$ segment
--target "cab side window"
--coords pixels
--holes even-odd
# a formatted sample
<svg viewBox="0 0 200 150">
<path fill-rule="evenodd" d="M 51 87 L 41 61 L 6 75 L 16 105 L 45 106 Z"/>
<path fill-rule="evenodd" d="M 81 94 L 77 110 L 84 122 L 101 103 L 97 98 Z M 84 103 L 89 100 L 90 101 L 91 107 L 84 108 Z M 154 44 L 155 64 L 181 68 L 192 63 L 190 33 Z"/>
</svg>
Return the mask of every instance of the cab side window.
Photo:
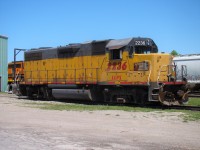
<svg viewBox="0 0 200 150">
<path fill-rule="evenodd" d="M 122 50 L 118 49 L 112 49 L 114 50 L 110 50 L 110 58 L 111 60 L 122 59 Z"/>
</svg>

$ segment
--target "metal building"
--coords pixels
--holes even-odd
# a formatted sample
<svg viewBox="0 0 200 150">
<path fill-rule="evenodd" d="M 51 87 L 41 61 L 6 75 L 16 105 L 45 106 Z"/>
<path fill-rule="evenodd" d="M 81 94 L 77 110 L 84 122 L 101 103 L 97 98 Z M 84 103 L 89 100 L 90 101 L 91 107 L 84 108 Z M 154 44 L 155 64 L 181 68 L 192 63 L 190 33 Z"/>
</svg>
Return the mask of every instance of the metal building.
<svg viewBox="0 0 200 150">
<path fill-rule="evenodd" d="M 7 62 L 8 56 L 8 45 L 7 40 L 8 42 L 8 37 L 0 35 L 0 93 L 1 91 L 3 92 L 7 90 L 8 74 L 8 60 Z"/>
</svg>

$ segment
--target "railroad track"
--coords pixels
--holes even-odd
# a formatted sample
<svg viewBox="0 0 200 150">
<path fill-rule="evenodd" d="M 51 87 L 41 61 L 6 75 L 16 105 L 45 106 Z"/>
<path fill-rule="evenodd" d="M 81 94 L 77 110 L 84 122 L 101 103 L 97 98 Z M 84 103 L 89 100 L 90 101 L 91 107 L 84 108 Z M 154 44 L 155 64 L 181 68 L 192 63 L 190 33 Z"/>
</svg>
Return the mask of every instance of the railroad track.
<svg viewBox="0 0 200 150">
<path fill-rule="evenodd" d="M 198 111 L 200 111 L 200 107 L 198 106 L 169 106 L 165 108 L 170 109 L 184 110 Z"/>
<path fill-rule="evenodd" d="M 200 111 L 200 106 L 166 106 L 158 104 L 156 105 L 147 105 L 143 106 L 145 108 L 159 109 L 160 111 L 160 109 L 165 110 L 175 109 L 176 110 L 187 110 L 196 111 Z M 142 107 L 142 106 L 133 106 L 136 107 Z"/>
<path fill-rule="evenodd" d="M 117 106 L 121 106 L 138 107 L 149 108 L 158 109 L 162 109 L 164 110 L 169 109 L 186 110 L 196 111 L 200 111 L 200 107 L 198 106 L 165 106 L 158 104 L 153 105 L 149 104 L 145 105 L 134 104 L 126 103 L 128 104 L 122 103 L 116 103 L 100 102 L 89 101 L 75 100 L 60 100 L 56 99 L 52 101 L 57 101 L 61 102 L 81 104 L 88 105 L 100 105 Z M 19 99 L 27 99 L 27 97 L 19 97 Z"/>
<path fill-rule="evenodd" d="M 199 98 L 200 96 L 200 94 L 191 94 L 187 95 L 190 97 L 194 97 Z"/>
<path fill-rule="evenodd" d="M 99 102 L 85 101 L 79 100 L 81 101 L 77 100 L 57 100 L 59 99 L 55 100 L 56 101 L 65 102 L 76 103 L 80 104 L 93 105 L 101 105 L 118 106 L 122 106 L 139 107 L 151 108 L 156 109 L 172 109 L 183 110 L 200 111 L 200 106 L 165 106 L 157 104 L 151 105 L 152 104 L 143 105 L 133 104 L 127 103 L 129 104 L 119 103 L 113 103 Z M 19 96 L 18 99 L 27 99 L 27 97 L 25 96 Z M 0 95 L 0 97 L 8 97 L 10 96 Z"/>
</svg>

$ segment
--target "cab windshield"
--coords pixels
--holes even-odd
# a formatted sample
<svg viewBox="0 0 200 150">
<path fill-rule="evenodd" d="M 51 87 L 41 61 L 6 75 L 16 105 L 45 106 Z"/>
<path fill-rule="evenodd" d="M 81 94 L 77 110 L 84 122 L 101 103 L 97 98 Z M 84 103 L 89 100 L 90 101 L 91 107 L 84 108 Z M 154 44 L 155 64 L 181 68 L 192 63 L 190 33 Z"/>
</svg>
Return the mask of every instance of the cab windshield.
<svg viewBox="0 0 200 150">
<path fill-rule="evenodd" d="M 143 46 L 135 46 L 135 53 L 138 54 L 147 54 L 151 53 L 151 47 Z"/>
</svg>

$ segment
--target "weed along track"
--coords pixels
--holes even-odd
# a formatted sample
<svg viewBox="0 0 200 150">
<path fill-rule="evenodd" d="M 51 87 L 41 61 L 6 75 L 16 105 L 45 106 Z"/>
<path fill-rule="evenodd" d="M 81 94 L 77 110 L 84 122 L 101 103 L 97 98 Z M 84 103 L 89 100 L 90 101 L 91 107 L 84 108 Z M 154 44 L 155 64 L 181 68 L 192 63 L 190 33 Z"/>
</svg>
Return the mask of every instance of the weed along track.
<svg viewBox="0 0 200 150">
<path fill-rule="evenodd" d="M 49 107 L 54 107 L 50 105 L 55 103 L 57 105 L 56 101 L 57 102 L 62 102 L 62 103 L 60 107 L 59 105 L 58 108 L 58 109 L 62 109 L 60 108 L 62 106 L 64 109 L 63 105 L 73 104 L 69 107 L 72 107 L 70 108 L 73 109 L 73 106 L 78 108 L 74 108 L 75 109 L 82 108 L 80 107 L 84 108 L 82 110 L 86 109 L 95 110 L 107 110 L 112 109 L 128 111 L 143 110 L 144 111 L 159 110 L 157 111 L 164 110 L 185 110 L 196 111 L 200 111 L 200 99 L 196 98 L 190 98 L 191 103 L 190 105 L 174 106 L 165 106 L 158 104 L 160 103 L 155 103 L 144 105 L 135 104 L 127 103 L 115 103 L 109 102 L 111 103 L 105 102 L 91 101 L 68 99 L 54 99 L 54 101 L 50 101 L 50 103 Z M 27 97 L 25 96 L 18 96 L 19 99 L 27 99 Z M 69 110 L 69 108 L 67 105 L 66 107 L 66 108 L 68 107 Z M 45 102 L 47 101 L 42 101 Z M 77 104 L 76 106 L 74 105 Z M 38 101 L 37 99 L 36 101 Z M 44 104 L 45 106 L 45 103 Z M 55 108 L 56 110 L 56 107 Z M 123 108 L 120 108 L 121 107 Z"/>
<path fill-rule="evenodd" d="M 125 104 L 100 102 L 96 102 L 77 100 L 65 100 L 65 99 L 50 101 L 30 100 L 25 99 L 24 101 L 26 106 L 31 107 L 36 107 L 41 109 L 50 110 L 58 110 L 77 111 L 105 111 L 103 110 L 111 111 L 111 110 L 115 111 L 138 112 L 163 112 L 161 113 L 168 112 L 178 112 L 183 113 L 180 118 L 184 120 L 184 121 L 188 121 L 191 120 L 196 121 L 200 120 L 200 112 L 199 110 L 200 100 L 192 98 L 190 100 L 192 106 L 161 106 L 160 104 L 142 105 L 144 106 L 133 104 Z"/>
</svg>

